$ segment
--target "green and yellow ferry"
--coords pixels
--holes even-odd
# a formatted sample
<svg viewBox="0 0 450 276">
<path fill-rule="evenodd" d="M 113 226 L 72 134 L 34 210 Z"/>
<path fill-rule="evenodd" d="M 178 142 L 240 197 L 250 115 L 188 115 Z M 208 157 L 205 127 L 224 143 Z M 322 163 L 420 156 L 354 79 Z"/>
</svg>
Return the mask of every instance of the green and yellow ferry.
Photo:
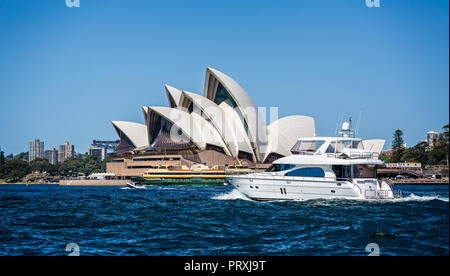
<svg viewBox="0 0 450 276">
<path fill-rule="evenodd" d="M 196 164 L 189 168 L 183 165 L 175 166 L 169 166 L 161 165 L 155 168 L 150 169 L 140 177 L 130 177 L 131 182 L 127 183 L 128 187 L 136 188 L 137 186 L 150 185 L 223 185 L 225 182 L 225 167 L 215 166 L 211 169 L 207 166 L 202 164 Z"/>
<path fill-rule="evenodd" d="M 224 185 L 226 182 L 226 175 L 247 174 L 254 171 L 244 164 L 229 165 L 228 167 L 216 165 L 211 168 L 203 164 L 195 164 L 190 168 L 183 165 L 172 166 L 160 165 L 157 167 L 150 169 L 141 176 L 139 177 L 130 177 L 130 181 L 126 184 L 129 188 L 140 188 L 149 185 L 198 185 L 205 186 L 203 185 L 211 186 Z"/>
</svg>

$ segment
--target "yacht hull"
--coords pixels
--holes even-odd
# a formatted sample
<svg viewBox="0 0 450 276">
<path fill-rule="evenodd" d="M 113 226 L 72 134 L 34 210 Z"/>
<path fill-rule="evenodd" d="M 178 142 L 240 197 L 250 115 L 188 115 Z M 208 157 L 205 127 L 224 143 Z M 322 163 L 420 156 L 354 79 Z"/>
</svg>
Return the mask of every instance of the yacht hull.
<svg viewBox="0 0 450 276">
<path fill-rule="evenodd" d="M 325 199 L 333 199 L 337 198 L 348 199 L 390 199 L 396 197 L 388 184 L 384 182 L 379 182 L 376 180 L 365 181 L 358 184 L 348 181 L 309 180 L 301 179 L 302 180 L 288 179 L 269 179 L 254 177 L 227 177 L 227 182 L 234 186 L 235 188 L 250 199 L 261 201 L 268 200 L 296 200 Z"/>
</svg>

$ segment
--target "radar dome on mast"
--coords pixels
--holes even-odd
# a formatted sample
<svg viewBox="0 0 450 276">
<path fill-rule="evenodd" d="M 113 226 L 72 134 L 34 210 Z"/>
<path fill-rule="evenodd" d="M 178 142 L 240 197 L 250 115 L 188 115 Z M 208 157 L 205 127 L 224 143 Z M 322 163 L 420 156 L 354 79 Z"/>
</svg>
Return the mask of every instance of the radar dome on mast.
<svg viewBox="0 0 450 276">
<path fill-rule="evenodd" d="M 354 137 L 354 132 L 351 128 L 351 125 L 352 119 L 350 116 L 349 121 L 350 122 L 344 122 L 342 125 L 341 131 L 337 132 L 343 137 L 347 137 L 346 138 L 350 137 Z"/>
<path fill-rule="evenodd" d="M 349 131 L 350 129 L 350 124 L 348 122 L 344 122 L 342 125 L 342 131 Z"/>
</svg>

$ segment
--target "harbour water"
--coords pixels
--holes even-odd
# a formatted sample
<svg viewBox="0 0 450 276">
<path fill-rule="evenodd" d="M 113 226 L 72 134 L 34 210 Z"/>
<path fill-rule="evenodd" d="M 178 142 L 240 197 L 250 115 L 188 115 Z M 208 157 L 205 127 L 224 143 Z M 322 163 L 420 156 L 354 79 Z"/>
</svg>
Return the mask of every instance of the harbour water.
<svg viewBox="0 0 450 276">
<path fill-rule="evenodd" d="M 247 199 L 231 187 L 149 187 L 137 190 L 120 187 L 65 187 L 53 185 L 0 185 L 0 255 L 67 255 L 66 248 L 68 244 L 75 244 L 81 255 L 369 255 L 365 248 L 370 244 L 379 248 L 379 255 L 449 255 L 449 186 L 394 186 L 403 190 L 404 198 L 384 201 L 314 200 L 299 202 L 256 202 Z"/>
</svg>

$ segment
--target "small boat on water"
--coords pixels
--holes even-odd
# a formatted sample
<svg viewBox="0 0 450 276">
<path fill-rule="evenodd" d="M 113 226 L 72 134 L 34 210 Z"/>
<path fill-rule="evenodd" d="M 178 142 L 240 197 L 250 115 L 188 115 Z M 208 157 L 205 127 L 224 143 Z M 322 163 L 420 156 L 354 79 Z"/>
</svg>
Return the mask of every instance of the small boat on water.
<svg viewBox="0 0 450 276">
<path fill-rule="evenodd" d="M 389 184 L 376 178 L 376 167 L 385 164 L 377 157 L 384 144 L 384 140 L 363 140 L 346 135 L 342 137 L 320 137 L 300 138 L 291 150 L 292 155 L 278 159 L 264 172 L 244 175 L 227 176 L 227 181 L 248 198 L 256 200 L 303 200 L 324 198 L 325 199 L 339 198 L 350 199 L 392 199 L 401 196 L 401 190 L 394 191 Z M 345 130 L 349 132 L 347 124 Z"/>
<path fill-rule="evenodd" d="M 130 181 L 127 182 L 126 185 L 128 188 L 137 189 L 143 189 L 147 188 L 143 185 L 137 183 L 130 180 Z"/>
</svg>

